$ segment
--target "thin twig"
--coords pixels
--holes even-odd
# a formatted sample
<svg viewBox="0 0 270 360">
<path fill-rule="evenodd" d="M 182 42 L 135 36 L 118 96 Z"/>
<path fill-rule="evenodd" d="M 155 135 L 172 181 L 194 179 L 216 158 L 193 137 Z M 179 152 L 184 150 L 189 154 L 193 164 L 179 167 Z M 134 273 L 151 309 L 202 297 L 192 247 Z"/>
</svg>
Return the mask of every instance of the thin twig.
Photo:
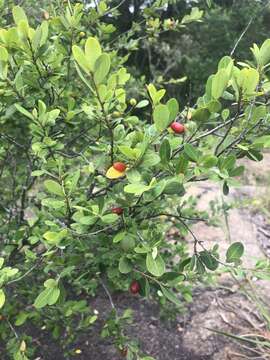
<svg viewBox="0 0 270 360">
<path fill-rule="evenodd" d="M 14 334 L 17 339 L 18 339 L 18 335 L 16 331 L 13 326 L 7 318 L 6 319 L 6 320 L 10 328 Z"/>
<path fill-rule="evenodd" d="M 114 303 L 112 299 L 112 297 L 108 289 L 105 284 L 101 278 L 99 278 L 100 282 L 108 297 L 112 308 L 115 310 L 116 310 L 115 304 Z"/>
<path fill-rule="evenodd" d="M 39 264 L 40 263 L 37 263 L 33 266 L 21 276 L 18 278 L 12 280 L 6 283 L 6 285 L 9 285 L 13 283 L 17 282 L 21 280 L 33 271 Z"/>
</svg>

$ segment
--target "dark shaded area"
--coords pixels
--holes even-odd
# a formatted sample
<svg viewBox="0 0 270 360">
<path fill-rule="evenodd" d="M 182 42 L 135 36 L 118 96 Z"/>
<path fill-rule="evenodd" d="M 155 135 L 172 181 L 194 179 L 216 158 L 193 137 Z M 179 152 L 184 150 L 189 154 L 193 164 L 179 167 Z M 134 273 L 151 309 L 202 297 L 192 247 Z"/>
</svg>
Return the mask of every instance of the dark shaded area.
<svg viewBox="0 0 270 360">
<path fill-rule="evenodd" d="M 178 315 L 177 320 L 168 322 L 161 319 L 158 305 L 141 298 L 127 294 L 120 293 L 113 295 L 113 300 L 120 314 L 128 308 L 132 309 L 134 318 L 134 322 L 127 330 L 128 335 L 133 338 L 138 340 L 141 350 L 151 356 L 158 360 L 209 360 L 215 358 L 203 354 L 199 356 L 183 346 L 183 336 L 191 321 L 192 317 L 198 313 L 206 313 L 212 298 L 211 293 L 198 291 L 196 296 L 203 298 L 203 301 L 199 301 L 193 306 L 192 304 L 185 314 Z M 119 360 L 123 358 L 115 348 L 111 340 L 103 339 L 97 335 L 102 329 L 105 320 L 108 316 L 111 309 L 108 298 L 102 293 L 93 300 L 89 300 L 90 306 L 99 311 L 99 319 L 89 331 L 80 336 L 70 349 L 72 356 L 64 357 L 63 350 L 58 341 L 54 340 L 49 332 L 40 330 L 29 325 L 24 329 L 27 334 L 33 337 L 33 344 L 36 348 L 35 358 L 42 360 L 63 360 L 67 359 L 90 360 Z M 215 346 L 214 352 L 219 350 L 226 342 L 222 337 L 217 340 L 217 336 L 213 335 Z M 75 354 L 75 349 L 80 349 L 82 354 Z M 1 356 L 1 360 L 8 360 L 8 359 Z M 0 344 L 0 354 L 1 352 L 1 342 Z"/>
<path fill-rule="evenodd" d="M 235 60 L 241 59 L 252 60 L 252 55 L 249 49 L 254 43 L 260 44 L 270 36 L 269 24 L 270 16 L 270 7 L 267 1 L 241 0 L 218 0 L 212 1 L 212 8 L 208 8 L 205 0 L 196 1 L 178 1 L 161 9 L 157 12 L 152 11 L 150 6 L 155 1 L 131 0 L 123 3 L 118 9 L 121 15 L 117 20 L 117 26 L 122 33 L 129 30 L 134 22 L 139 23 L 143 20 L 143 13 L 139 10 L 147 4 L 147 10 L 154 18 L 158 18 L 162 21 L 168 18 L 172 18 L 180 21 L 190 10 L 192 6 L 196 6 L 206 12 L 201 23 L 193 23 L 176 31 L 167 31 L 162 34 L 157 41 L 149 36 L 140 45 L 139 49 L 130 56 L 128 63 L 134 76 L 139 77 L 144 75 L 148 81 L 157 81 L 158 77 L 163 76 L 165 81 L 174 78 L 189 77 L 184 84 L 167 86 L 170 96 L 174 96 L 183 101 L 194 100 L 203 93 L 206 80 L 216 69 L 217 64 L 221 57 L 229 55 L 236 42 L 252 18 L 254 19 L 234 53 Z M 115 1 L 115 6 L 120 2 Z"/>
</svg>

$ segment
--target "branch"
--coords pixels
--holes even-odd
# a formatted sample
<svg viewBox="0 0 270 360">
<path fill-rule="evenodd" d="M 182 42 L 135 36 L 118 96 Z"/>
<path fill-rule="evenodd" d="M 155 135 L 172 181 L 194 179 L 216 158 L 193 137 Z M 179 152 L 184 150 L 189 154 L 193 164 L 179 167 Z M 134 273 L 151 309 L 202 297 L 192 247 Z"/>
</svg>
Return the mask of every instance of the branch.
<svg viewBox="0 0 270 360">
<path fill-rule="evenodd" d="M 99 278 L 100 282 L 106 293 L 108 297 L 112 308 L 116 311 L 116 308 L 114 303 L 112 299 L 112 297 L 108 289 L 105 284 L 101 278 Z"/>
</svg>

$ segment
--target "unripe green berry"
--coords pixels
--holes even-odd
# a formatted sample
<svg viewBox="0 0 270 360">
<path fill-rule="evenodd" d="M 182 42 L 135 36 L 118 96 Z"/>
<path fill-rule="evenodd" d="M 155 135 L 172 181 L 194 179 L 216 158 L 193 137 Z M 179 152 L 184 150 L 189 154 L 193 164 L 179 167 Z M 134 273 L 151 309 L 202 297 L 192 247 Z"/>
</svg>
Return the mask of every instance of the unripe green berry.
<svg viewBox="0 0 270 360">
<path fill-rule="evenodd" d="M 121 113 L 118 111 L 114 111 L 112 114 L 113 118 L 117 118 L 121 116 Z"/>
<path fill-rule="evenodd" d="M 131 98 L 129 102 L 131 106 L 136 106 L 137 102 L 138 101 L 134 98 Z"/>
</svg>

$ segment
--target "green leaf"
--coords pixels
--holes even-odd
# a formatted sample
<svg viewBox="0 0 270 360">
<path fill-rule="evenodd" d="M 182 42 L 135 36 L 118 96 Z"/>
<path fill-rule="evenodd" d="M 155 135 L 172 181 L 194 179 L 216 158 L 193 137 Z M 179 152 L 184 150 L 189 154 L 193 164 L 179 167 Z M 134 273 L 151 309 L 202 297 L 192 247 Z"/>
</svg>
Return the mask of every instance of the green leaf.
<svg viewBox="0 0 270 360">
<path fill-rule="evenodd" d="M 43 21 L 40 27 L 42 35 L 41 36 L 40 43 L 40 47 L 42 46 L 46 43 L 48 36 L 48 23 L 47 21 Z"/>
<path fill-rule="evenodd" d="M 142 160 L 142 164 L 146 169 L 147 167 L 149 168 L 156 165 L 160 162 L 160 158 L 158 154 L 153 151 L 148 150 L 144 155 Z"/>
<path fill-rule="evenodd" d="M 60 295 L 60 291 L 59 288 L 55 287 L 50 287 L 52 288 L 47 288 L 40 293 L 36 299 L 34 303 L 34 306 L 38 309 L 45 307 L 47 305 L 52 305 L 56 303 Z"/>
<path fill-rule="evenodd" d="M 20 21 L 24 20 L 25 21 L 28 23 L 28 20 L 26 15 L 23 9 L 19 6 L 15 6 L 14 8 L 13 6 L 12 12 L 14 21 L 16 25 L 19 25 Z"/>
<path fill-rule="evenodd" d="M 207 102 L 207 107 L 211 113 L 216 113 L 220 111 L 222 107 L 220 102 L 217 100 L 214 100 L 210 101 L 208 104 Z"/>
<path fill-rule="evenodd" d="M 75 220 L 77 221 L 81 224 L 86 226 L 94 224 L 98 219 L 96 216 L 82 216 Z"/>
<path fill-rule="evenodd" d="M 223 193 L 226 197 L 229 193 L 229 189 L 230 191 L 227 181 L 224 181 L 223 186 Z"/>
<path fill-rule="evenodd" d="M 36 177 L 42 176 L 45 172 L 45 170 L 34 170 L 33 172 L 32 170 L 31 176 Z"/>
<path fill-rule="evenodd" d="M 44 198 L 46 199 L 42 199 L 41 204 L 42 202 L 42 206 L 43 206 L 54 209 L 60 209 L 65 207 L 66 205 L 65 201 L 63 200 L 58 200 L 54 198 Z"/>
<path fill-rule="evenodd" d="M 138 183 L 134 183 L 132 184 L 127 185 L 124 187 L 124 191 L 127 193 L 135 194 L 136 195 L 140 195 L 147 191 L 151 189 L 151 187 L 143 184 Z"/>
<path fill-rule="evenodd" d="M 242 166 L 237 167 L 233 169 L 230 172 L 229 170 L 229 175 L 232 177 L 238 176 L 242 175 L 245 169 L 245 168 L 242 164 Z"/>
<path fill-rule="evenodd" d="M 213 271 L 217 269 L 219 265 L 218 261 L 207 251 L 205 250 L 200 252 L 199 257 L 200 259 L 203 263 L 208 269 Z"/>
<path fill-rule="evenodd" d="M 203 15 L 203 10 L 199 10 L 199 8 L 197 7 L 192 7 L 191 12 L 191 13 L 184 16 L 181 22 L 181 24 L 187 24 L 196 21 L 200 21 Z"/>
<path fill-rule="evenodd" d="M 53 180 L 47 180 L 43 182 L 45 187 L 48 191 L 49 192 L 53 194 L 58 195 L 63 197 L 64 195 L 63 190 L 60 184 Z"/>
<path fill-rule="evenodd" d="M 33 115 L 25 109 L 20 105 L 18 104 L 14 104 L 14 105 L 18 111 L 24 115 L 25 116 L 32 120 L 34 119 Z"/>
<path fill-rule="evenodd" d="M 244 252 L 244 245 L 240 242 L 236 242 L 232 244 L 231 244 L 226 253 L 226 262 L 231 263 L 239 260 L 242 256 Z"/>
<path fill-rule="evenodd" d="M 222 68 L 214 75 L 214 76 L 212 80 L 212 97 L 215 99 L 219 99 L 223 94 L 228 84 L 229 78 L 226 69 Z"/>
<path fill-rule="evenodd" d="M 72 50 L 73 55 L 76 61 L 79 65 L 85 72 L 89 74 L 91 68 L 89 62 L 82 49 L 76 45 L 73 45 Z"/>
<path fill-rule="evenodd" d="M 146 259 L 146 266 L 148 271 L 152 274 L 157 277 L 159 277 L 163 275 L 165 271 L 165 265 L 164 261 L 160 255 L 157 255 L 157 256 L 154 260 L 151 253 L 148 253 Z"/>
<path fill-rule="evenodd" d="M 123 257 L 125 256 L 121 257 L 119 263 L 119 267 L 118 265 L 119 270 L 122 274 L 126 274 L 132 271 L 132 265 L 130 261 L 125 257 Z"/>
<path fill-rule="evenodd" d="M 79 169 L 72 174 L 72 178 L 70 186 L 69 194 L 72 194 L 76 188 L 80 177 L 80 171 Z"/>
<path fill-rule="evenodd" d="M 106 224 L 110 224 L 116 222 L 119 218 L 120 217 L 116 214 L 107 214 L 103 216 L 102 216 L 101 220 Z"/>
<path fill-rule="evenodd" d="M 124 231 L 122 231 L 118 233 L 114 236 L 113 241 L 113 243 L 117 243 L 123 240 L 126 234 L 126 232 Z"/>
<path fill-rule="evenodd" d="M 175 168 L 176 174 L 185 174 L 188 168 L 189 162 L 189 161 L 185 155 L 183 154 L 181 154 L 178 159 L 177 159 Z"/>
<path fill-rule="evenodd" d="M 94 80 L 96 84 L 101 84 L 108 74 L 110 69 L 110 57 L 108 54 L 104 53 L 99 57 L 95 63 L 94 70 Z"/>
<path fill-rule="evenodd" d="M 16 318 L 15 324 L 16 326 L 20 326 L 24 324 L 27 319 L 29 315 L 28 313 L 24 312 L 20 312 Z"/>
<path fill-rule="evenodd" d="M 234 61 L 230 56 L 224 56 L 219 62 L 218 66 L 218 70 L 223 69 L 225 69 L 227 72 L 229 79 L 231 76 L 233 71 Z"/>
<path fill-rule="evenodd" d="M 169 110 L 170 115 L 169 116 L 169 121 L 172 122 L 177 117 L 179 110 L 179 106 L 178 102 L 175 98 L 171 98 L 171 99 L 167 101 L 166 105 Z"/>
<path fill-rule="evenodd" d="M 236 162 L 236 158 L 235 155 L 231 155 L 227 156 L 222 162 L 221 165 L 221 169 L 226 169 L 228 171 L 234 168 Z"/>
<path fill-rule="evenodd" d="M 259 144 L 264 147 L 267 148 L 269 148 L 270 146 L 270 135 L 266 135 L 262 136 L 256 139 L 255 140 L 253 143 L 254 144 Z"/>
<path fill-rule="evenodd" d="M 135 236 L 132 234 L 127 234 L 124 238 L 120 243 L 121 248 L 126 252 L 129 252 L 133 250 L 136 244 L 136 236 Z"/>
<path fill-rule="evenodd" d="M 264 65 L 263 66 L 269 63 L 270 59 L 270 39 L 266 39 L 260 48 L 259 55 L 259 59 L 260 65 Z"/>
<path fill-rule="evenodd" d="M 172 272 L 166 272 L 162 277 L 160 280 L 163 282 L 161 283 L 166 283 L 167 285 L 171 287 L 176 286 L 183 282 L 185 279 L 186 278 L 185 275 L 181 274 L 180 273 L 171 271 Z"/>
<path fill-rule="evenodd" d="M 93 92 L 93 88 L 91 86 L 90 82 L 85 78 L 80 69 L 80 68 L 77 63 L 75 63 L 75 67 L 78 74 L 80 78 L 89 89 Z M 83 105 L 82 109 L 84 110 L 86 107 L 86 106 L 84 107 Z M 87 69 L 87 71 L 85 70 L 88 74 L 89 73 Z"/>
<path fill-rule="evenodd" d="M 5 294 L 3 290 L 4 289 L 0 289 L 0 309 L 4 306 L 5 300 Z"/>
<path fill-rule="evenodd" d="M 182 306 L 181 302 L 180 301 L 176 296 L 171 290 L 164 287 L 165 286 L 160 285 L 161 290 L 163 294 L 167 299 L 173 303 L 178 306 Z"/>
<path fill-rule="evenodd" d="M 136 148 L 132 148 L 128 146 L 123 145 L 118 147 L 122 154 L 124 154 L 127 158 L 134 159 L 136 159 L 135 160 L 139 158 L 141 151 L 140 149 Z"/>
<path fill-rule="evenodd" d="M 228 118 L 230 114 L 230 110 L 228 109 L 224 109 L 221 113 L 222 118 L 224 121 Z"/>
<path fill-rule="evenodd" d="M 160 147 L 159 153 L 161 160 L 161 161 L 163 164 L 167 164 L 170 160 L 171 156 L 171 149 L 170 144 L 168 140 L 169 139 L 164 139 Z"/>
<path fill-rule="evenodd" d="M 101 47 L 98 40 L 93 37 L 89 37 L 86 41 L 85 46 L 85 53 L 88 64 L 90 71 L 94 72 L 95 63 L 102 53 Z"/>
<path fill-rule="evenodd" d="M 59 109 L 55 109 L 47 113 L 47 123 L 50 124 L 54 124 L 56 119 L 59 115 L 60 114 L 60 110 Z"/>
<path fill-rule="evenodd" d="M 175 180 L 172 179 L 167 182 L 163 191 L 164 194 L 173 195 L 183 196 L 185 194 L 185 190 L 183 185 L 182 182 Z"/>
<path fill-rule="evenodd" d="M 8 61 L 8 52 L 5 47 L 1 46 L 0 47 L 0 61 L 4 61 L 4 62 Z"/>
<path fill-rule="evenodd" d="M 143 100 L 139 102 L 136 106 L 136 108 L 142 108 L 146 107 L 149 103 L 149 101 L 147 100 Z"/>
<path fill-rule="evenodd" d="M 158 104 L 154 110 L 153 115 L 154 122 L 157 130 L 161 132 L 167 128 L 169 124 L 169 120 L 170 114 L 168 107 L 166 105 Z"/>
<path fill-rule="evenodd" d="M 50 288 L 57 287 L 57 281 L 54 279 L 50 279 L 52 278 L 48 279 L 44 282 L 44 287 L 46 288 Z"/>
<path fill-rule="evenodd" d="M 243 93 L 248 95 L 253 93 L 255 90 L 259 82 L 259 72 L 255 69 L 251 68 L 249 69 L 245 68 L 241 70 L 242 84 Z"/>
<path fill-rule="evenodd" d="M 199 155 L 197 149 L 192 146 L 192 145 L 187 143 L 187 144 L 184 145 L 184 150 L 185 154 L 189 157 L 189 159 L 195 162 L 197 162 L 199 157 Z"/>
<path fill-rule="evenodd" d="M 192 113 L 192 120 L 194 120 L 198 122 L 204 122 L 208 120 L 211 114 L 208 108 L 200 108 L 198 109 Z"/>
<path fill-rule="evenodd" d="M 201 163 L 203 167 L 207 168 L 211 168 L 217 165 L 218 161 L 218 158 L 216 156 L 210 155 L 206 155 L 199 159 L 200 165 Z"/>
<path fill-rule="evenodd" d="M 56 245 L 67 236 L 68 232 L 67 229 L 64 229 L 59 232 L 48 231 L 44 234 L 43 235 L 44 239 L 48 242 L 48 244 L 52 245 Z"/>
<path fill-rule="evenodd" d="M 0 62 L 0 79 L 5 80 L 6 80 L 8 72 L 8 63 L 1 61 Z"/>
<path fill-rule="evenodd" d="M 42 30 L 41 26 L 38 26 L 36 30 L 32 39 L 32 46 L 35 51 L 39 48 L 42 35 Z"/>
<path fill-rule="evenodd" d="M 200 259 L 201 258 L 196 258 L 196 272 L 201 275 L 205 273 L 205 267 L 203 263 Z"/>
<path fill-rule="evenodd" d="M 149 93 L 151 99 L 154 105 L 155 105 L 155 99 L 157 92 L 157 91 L 154 85 L 153 84 L 149 84 L 147 87 L 147 89 Z"/>
<path fill-rule="evenodd" d="M 25 20 L 21 20 L 18 25 L 17 27 L 19 36 L 25 39 L 29 37 L 29 26 L 27 21 Z"/>
</svg>

